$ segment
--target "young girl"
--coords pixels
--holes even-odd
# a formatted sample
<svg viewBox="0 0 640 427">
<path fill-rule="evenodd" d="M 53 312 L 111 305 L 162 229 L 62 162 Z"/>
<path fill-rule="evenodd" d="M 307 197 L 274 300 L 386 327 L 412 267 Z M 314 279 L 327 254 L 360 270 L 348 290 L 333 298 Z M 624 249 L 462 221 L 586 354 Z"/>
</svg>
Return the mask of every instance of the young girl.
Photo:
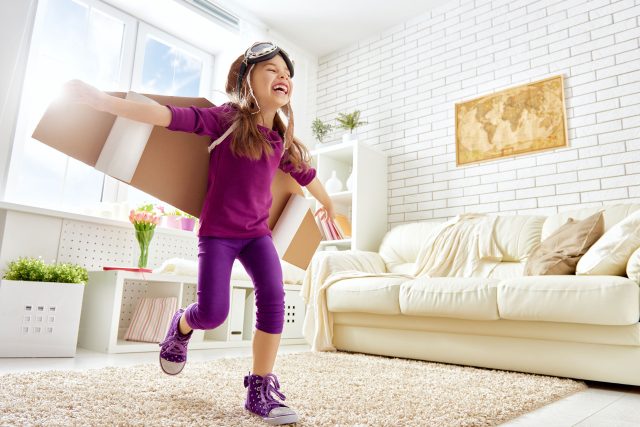
<svg viewBox="0 0 640 427">
<path fill-rule="evenodd" d="M 248 389 L 244 407 L 270 424 L 294 423 L 298 420 L 297 414 L 277 399 L 284 400 L 277 378 L 272 372 L 284 323 L 284 292 L 281 266 L 267 223 L 272 199 L 270 188 L 277 167 L 289 174 L 321 203 L 325 214 L 334 217 L 331 200 L 309 164 L 309 152 L 293 135 L 294 123 L 291 104 L 293 65 L 287 54 L 273 43 L 261 42 L 253 45 L 230 66 L 225 90 L 232 101 L 217 108 L 185 108 L 143 104 L 111 96 L 79 81 L 72 81 L 67 84 L 67 90 L 74 101 L 85 103 L 96 109 L 174 130 L 207 135 L 216 140 L 232 129 L 218 146 L 211 150 L 207 192 L 200 217 L 199 244 L 198 302 L 176 312 L 160 351 L 160 366 L 165 373 L 173 375 L 180 373 L 186 363 L 188 343 L 194 329 L 214 329 L 224 322 L 229 312 L 231 271 L 234 260 L 238 258 L 253 281 L 257 311 L 256 331 L 253 340 L 253 371 L 244 377 L 244 386 Z M 280 109 L 288 118 L 287 126 L 277 113 Z"/>
</svg>

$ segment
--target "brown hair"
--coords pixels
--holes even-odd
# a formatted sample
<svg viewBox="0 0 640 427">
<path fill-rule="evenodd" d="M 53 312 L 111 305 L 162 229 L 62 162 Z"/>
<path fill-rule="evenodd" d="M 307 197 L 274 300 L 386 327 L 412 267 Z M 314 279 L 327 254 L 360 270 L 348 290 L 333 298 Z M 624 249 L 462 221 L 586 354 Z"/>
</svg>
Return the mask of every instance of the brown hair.
<svg viewBox="0 0 640 427">
<path fill-rule="evenodd" d="M 229 71 L 225 89 L 231 100 L 236 112 L 234 120 L 238 125 L 233 134 L 231 145 L 231 150 L 233 154 L 256 160 L 260 159 L 263 155 L 273 155 L 273 147 L 257 127 L 257 114 L 251 114 L 256 112 L 258 107 L 249 90 L 248 80 L 250 76 L 250 71 L 256 65 L 251 65 L 246 71 L 241 84 L 240 94 L 236 93 L 238 76 L 244 55 L 240 55 L 232 64 Z M 284 149 L 288 154 L 288 159 L 296 170 L 303 170 L 309 168 L 310 156 L 308 150 L 302 142 L 293 135 L 294 125 L 293 112 L 290 103 L 282 107 L 282 111 L 288 119 L 288 127 L 277 113 L 274 119 L 274 129 L 279 133 L 283 140 Z"/>
</svg>

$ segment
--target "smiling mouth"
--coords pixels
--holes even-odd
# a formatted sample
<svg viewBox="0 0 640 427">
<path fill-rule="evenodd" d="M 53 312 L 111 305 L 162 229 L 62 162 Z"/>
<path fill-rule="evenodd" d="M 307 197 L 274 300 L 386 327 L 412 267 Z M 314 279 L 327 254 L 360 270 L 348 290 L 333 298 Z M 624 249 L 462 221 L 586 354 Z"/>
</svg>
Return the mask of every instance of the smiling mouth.
<svg viewBox="0 0 640 427">
<path fill-rule="evenodd" d="M 286 95 L 288 94 L 288 89 L 285 85 L 281 84 L 277 84 L 279 85 L 275 85 L 272 89 L 276 92 Z"/>
</svg>

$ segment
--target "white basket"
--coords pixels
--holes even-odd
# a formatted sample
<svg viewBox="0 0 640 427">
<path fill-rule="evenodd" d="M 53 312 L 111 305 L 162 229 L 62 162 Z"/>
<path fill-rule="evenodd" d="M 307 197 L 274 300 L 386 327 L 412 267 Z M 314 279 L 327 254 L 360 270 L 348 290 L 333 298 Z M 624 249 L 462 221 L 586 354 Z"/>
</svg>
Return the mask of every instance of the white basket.
<svg viewBox="0 0 640 427">
<path fill-rule="evenodd" d="M 285 290 L 285 314 L 284 327 L 282 335 L 282 338 L 303 338 L 303 333 L 302 329 L 305 313 L 305 306 L 299 290 Z"/>
<path fill-rule="evenodd" d="M 31 282 L 3 280 L 0 283 L 0 340 L 3 344 L 0 348 L 0 357 L 75 357 L 83 294 L 85 285 L 80 284 Z"/>
</svg>

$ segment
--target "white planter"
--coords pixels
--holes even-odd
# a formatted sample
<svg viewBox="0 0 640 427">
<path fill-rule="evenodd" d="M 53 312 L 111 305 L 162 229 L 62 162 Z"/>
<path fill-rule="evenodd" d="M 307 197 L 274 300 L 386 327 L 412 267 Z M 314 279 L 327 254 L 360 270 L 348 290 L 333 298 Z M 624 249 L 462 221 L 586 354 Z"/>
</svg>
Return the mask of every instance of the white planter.
<svg viewBox="0 0 640 427">
<path fill-rule="evenodd" d="M 357 133 L 353 132 L 354 133 L 347 133 L 343 134 L 342 139 L 343 142 L 345 143 L 355 141 L 357 140 Z"/>
<path fill-rule="evenodd" d="M 80 284 L 31 282 L 3 280 L 0 283 L 0 344 L 0 357 L 75 357 L 83 295 L 85 285 Z"/>
</svg>

